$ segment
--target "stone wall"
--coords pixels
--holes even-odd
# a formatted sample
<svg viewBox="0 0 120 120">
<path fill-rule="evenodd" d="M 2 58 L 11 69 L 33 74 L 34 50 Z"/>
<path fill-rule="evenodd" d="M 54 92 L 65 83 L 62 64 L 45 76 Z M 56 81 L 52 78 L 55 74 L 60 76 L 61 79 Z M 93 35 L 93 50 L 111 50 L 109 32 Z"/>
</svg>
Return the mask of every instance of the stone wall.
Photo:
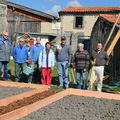
<svg viewBox="0 0 120 120">
<path fill-rule="evenodd" d="M 0 35 L 3 31 L 7 31 L 7 6 L 2 4 L 0 4 Z"/>
</svg>

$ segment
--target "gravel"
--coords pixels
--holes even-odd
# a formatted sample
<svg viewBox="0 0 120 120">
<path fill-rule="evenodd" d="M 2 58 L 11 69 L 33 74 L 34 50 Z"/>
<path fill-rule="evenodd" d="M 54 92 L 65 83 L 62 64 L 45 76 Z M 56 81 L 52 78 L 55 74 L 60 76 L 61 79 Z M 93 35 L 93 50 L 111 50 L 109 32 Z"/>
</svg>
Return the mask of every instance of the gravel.
<svg viewBox="0 0 120 120">
<path fill-rule="evenodd" d="M 1 99 L 11 96 L 19 94 L 25 92 L 32 90 L 34 89 L 32 88 L 24 88 L 12 87 L 6 86 L 8 87 L 0 86 L 0 99 Z"/>
<path fill-rule="evenodd" d="M 120 120 L 120 101 L 118 100 L 99 99 L 98 98 L 88 97 L 77 96 L 71 95 L 73 96 L 67 96 L 62 99 L 47 106 L 25 117 L 20 119 L 21 120 Z"/>
</svg>

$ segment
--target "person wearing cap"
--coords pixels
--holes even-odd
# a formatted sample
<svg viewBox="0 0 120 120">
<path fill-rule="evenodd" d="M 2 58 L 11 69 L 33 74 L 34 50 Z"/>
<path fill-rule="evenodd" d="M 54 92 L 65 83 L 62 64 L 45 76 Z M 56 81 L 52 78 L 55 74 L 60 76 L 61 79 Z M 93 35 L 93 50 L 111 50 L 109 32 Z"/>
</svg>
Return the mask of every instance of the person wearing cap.
<svg viewBox="0 0 120 120">
<path fill-rule="evenodd" d="M 8 32 L 3 32 L 2 36 L 3 36 L 1 40 L 0 38 L 0 76 L 1 78 L 0 79 L 7 80 L 8 80 L 8 64 L 10 60 L 10 54 L 12 50 L 12 45 L 9 40 L 8 38 L 9 34 Z M 2 65 L 4 65 L 4 73 L 3 78 L 1 77 L 2 73 Z"/>
<path fill-rule="evenodd" d="M 69 76 L 68 72 L 68 68 L 70 64 L 72 55 L 72 51 L 71 46 L 66 44 L 66 38 L 67 37 L 63 36 L 61 38 L 61 43 L 58 47 L 57 45 L 56 53 L 55 51 L 57 65 L 58 69 L 59 79 L 59 87 L 64 87 L 63 76 L 65 79 L 65 87 L 66 89 L 69 88 L 69 80 L 68 76 Z"/>
<path fill-rule="evenodd" d="M 31 65 L 34 72 L 35 66 L 36 64 L 37 68 L 38 69 L 39 69 L 38 60 L 39 60 L 39 56 L 40 52 L 44 49 L 43 45 L 41 45 L 41 40 L 40 36 L 37 36 L 36 39 L 36 44 L 35 44 L 31 47 L 30 54 L 30 59 L 32 63 Z M 33 74 L 32 72 L 32 75 L 30 77 L 29 82 L 32 82 Z M 40 72 L 39 71 L 39 73 L 40 73 Z"/>
<path fill-rule="evenodd" d="M 25 66 L 28 59 L 28 50 L 25 44 L 25 42 L 23 38 L 20 38 L 19 40 L 19 44 L 14 47 L 13 52 L 13 56 L 15 64 L 15 81 L 18 82 L 19 80 L 19 73 L 20 69 L 23 70 L 24 66 Z"/>
<path fill-rule="evenodd" d="M 87 71 L 89 66 L 90 60 L 90 56 L 87 50 L 84 50 L 84 44 L 80 43 L 78 45 L 78 49 L 75 53 L 74 58 L 74 67 L 77 73 L 77 88 L 80 89 L 87 89 Z M 83 78 L 83 82 L 82 83 L 81 78 Z"/>
</svg>

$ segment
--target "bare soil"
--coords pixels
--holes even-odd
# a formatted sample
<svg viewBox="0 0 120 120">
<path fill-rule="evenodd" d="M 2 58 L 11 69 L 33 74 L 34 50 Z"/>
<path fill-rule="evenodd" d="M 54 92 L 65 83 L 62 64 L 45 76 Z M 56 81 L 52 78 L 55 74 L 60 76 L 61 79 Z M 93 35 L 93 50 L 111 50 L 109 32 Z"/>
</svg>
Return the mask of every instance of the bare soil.
<svg viewBox="0 0 120 120">
<path fill-rule="evenodd" d="M 54 90 L 55 91 L 51 90 L 47 90 L 49 91 L 45 91 L 41 93 L 38 93 L 29 97 L 23 98 L 25 99 L 18 100 L 14 102 L 9 104 L 6 106 L 0 106 L 0 115 L 10 112 L 14 110 L 22 107 L 36 102 L 50 96 L 58 92 Z"/>
<path fill-rule="evenodd" d="M 0 86 L 0 99 L 2 99 L 15 95 L 25 92 L 32 90 L 34 89 L 32 88 L 24 88 L 12 87 L 6 86 L 8 87 Z"/>
<path fill-rule="evenodd" d="M 62 99 L 47 106 L 25 117 L 20 119 L 21 120 L 120 120 L 120 102 L 119 100 L 115 100 L 101 99 L 91 97 L 73 96 L 67 96 Z"/>
</svg>

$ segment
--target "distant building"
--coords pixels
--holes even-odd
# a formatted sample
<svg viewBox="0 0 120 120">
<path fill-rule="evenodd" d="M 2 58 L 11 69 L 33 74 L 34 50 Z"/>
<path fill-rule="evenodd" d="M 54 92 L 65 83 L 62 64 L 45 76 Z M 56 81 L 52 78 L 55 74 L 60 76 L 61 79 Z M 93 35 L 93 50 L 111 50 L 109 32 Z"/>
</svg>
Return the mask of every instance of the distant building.
<svg viewBox="0 0 120 120">
<path fill-rule="evenodd" d="M 54 34 L 57 35 L 60 29 L 60 23 L 58 22 L 58 18 L 49 14 L 39 11 L 23 6 L 15 3 L 4 0 L 1 0 L 0 3 L 0 33 L 2 33 L 2 31 L 8 31 L 10 34 L 10 36 L 13 40 L 16 35 L 16 34 L 20 32 L 25 33 L 29 32 L 34 33 Z"/>
<path fill-rule="evenodd" d="M 67 34 L 68 36 L 68 32 L 69 33 L 71 40 L 70 38 L 70 43 L 72 46 L 72 47 L 74 51 L 77 47 L 77 43 L 79 43 L 81 42 L 85 44 L 85 48 L 88 49 L 89 49 L 90 43 L 91 32 L 94 25 L 100 14 L 112 14 L 114 15 L 120 13 L 120 7 L 69 7 L 67 8 L 66 8 L 62 11 L 59 12 L 59 14 L 61 22 L 61 34 Z"/>
</svg>

